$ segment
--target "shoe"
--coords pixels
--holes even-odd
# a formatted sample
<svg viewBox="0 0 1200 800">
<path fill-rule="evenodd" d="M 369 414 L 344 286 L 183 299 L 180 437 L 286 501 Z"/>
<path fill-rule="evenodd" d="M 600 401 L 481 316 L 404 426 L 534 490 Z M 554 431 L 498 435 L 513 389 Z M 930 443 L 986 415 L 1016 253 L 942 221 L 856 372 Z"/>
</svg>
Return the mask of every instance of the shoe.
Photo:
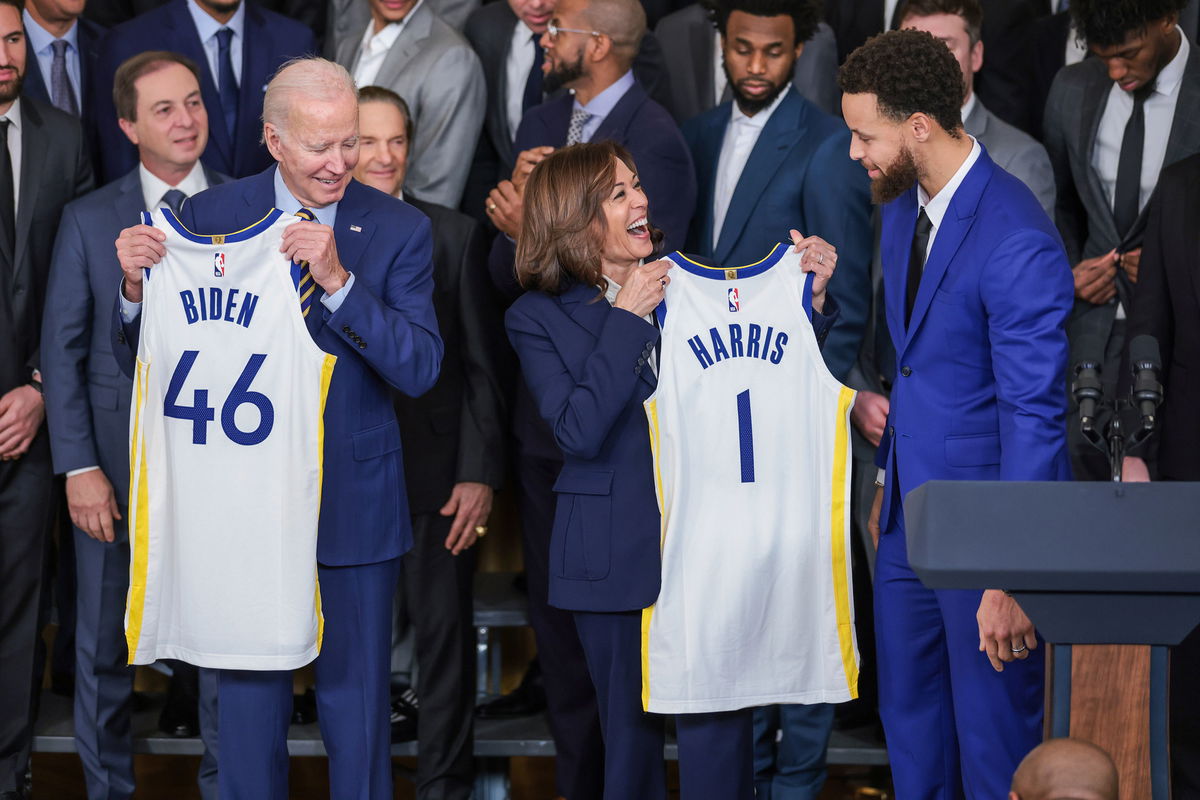
<svg viewBox="0 0 1200 800">
<path fill-rule="evenodd" d="M 535 715 L 545 711 L 547 704 L 542 673 L 536 659 L 530 666 L 518 687 L 511 692 L 476 707 L 476 717 L 483 719 L 507 719 Z"/>
<path fill-rule="evenodd" d="M 172 672 L 168 685 L 165 704 L 159 716 L 158 727 L 162 733 L 175 738 L 193 738 L 199 735 L 198 669 L 192 665 L 181 662 L 171 661 Z"/>
<path fill-rule="evenodd" d="M 301 725 L 314 724 L 318 718 L 317 704 L 314 689 L 310 688 L 300 695 L 293 695 L 293 701 L 292 724 Z"/>
<path fill-rule="evenodd" d="M 418 719 L 416 715 L 408 713 L 408 704 L 400 700 L 392 702 L 390 715 L 391 737 L 391 742 L 396 743 L 416 740 L 418 736 Z"/>
</svg>

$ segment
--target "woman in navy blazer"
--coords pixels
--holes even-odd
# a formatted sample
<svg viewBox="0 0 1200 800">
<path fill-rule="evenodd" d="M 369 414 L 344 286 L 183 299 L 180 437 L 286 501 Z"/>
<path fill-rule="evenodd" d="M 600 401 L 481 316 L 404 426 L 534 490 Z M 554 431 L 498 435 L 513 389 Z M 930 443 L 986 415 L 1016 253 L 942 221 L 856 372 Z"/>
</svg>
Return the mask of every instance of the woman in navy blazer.
<svg viewBox="0 0 1200 800">
<path fill-rule="evenodd" d="M 506 327 L 530 390 L 564 455 L 564 465 L 554 488 L 558 496 L 550 553 L 550 603 L 573 612 L 597 695 L 606 751 L 604 798 L 654 800 L 666 797 L 662 722 L 641 710 L 641 610 L 655 602 L 660 586 L 660 515 L 655 492 L 649 433 L 643 403 L 655 389 L 657 330 L 651 316 L 670 280 L 668 260 L 647 263 L 662 235 L 648 224 L 648 204 L 629 153 L 611 141 L 576 145 L 556 151 L 535 169 L 526 185 L 524 223 L 516 255 L 518 279 L 528 291 L 506 312 Z M 681 793 L 685 799 L 748 800 L 753 799 L 752 713 L 748 710 L 677 716 Z M 829 246 L 810 239 L 814 261 L 833 263 Z"/>
</svg>

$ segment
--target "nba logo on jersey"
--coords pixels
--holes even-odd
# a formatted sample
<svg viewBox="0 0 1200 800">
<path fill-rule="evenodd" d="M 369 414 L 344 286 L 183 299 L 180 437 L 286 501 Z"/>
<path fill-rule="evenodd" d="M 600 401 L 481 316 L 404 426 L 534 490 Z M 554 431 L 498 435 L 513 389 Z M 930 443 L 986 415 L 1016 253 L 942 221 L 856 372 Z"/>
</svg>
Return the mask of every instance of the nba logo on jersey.
<svg viewBox="0 0 1200 800">
<path fill-rule="evenodd" d="M 740 311 L 740 296 L 738 288 L 729 288 L 727 294 L 729 312 L 736 312 Z"/>
<path fill-rule="evenodd" d="M 225 268 L 226 256 L 224 252 L 216 252 L 213 257 L 213 273 L 214 277 L 224 277 L 225 273 Z"/>
</svg>

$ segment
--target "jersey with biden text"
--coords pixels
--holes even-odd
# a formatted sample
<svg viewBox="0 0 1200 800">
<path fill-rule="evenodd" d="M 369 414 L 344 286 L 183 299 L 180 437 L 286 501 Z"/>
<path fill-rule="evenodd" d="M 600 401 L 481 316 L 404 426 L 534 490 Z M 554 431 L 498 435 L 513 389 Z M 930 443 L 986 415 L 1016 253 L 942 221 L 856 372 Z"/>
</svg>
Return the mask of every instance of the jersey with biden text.
<svg viewBox="0 0 1200 800">
<path fill-rule="evenodd" d="M 299 219 L 276 210 L 241 232 L 201 236 L 188 229 L 166 208 L 143 216 L 166 235 L 164 259 L 144 272 L 143 302 L 131 418 L 131 478 L 129 510 L 131 565 L 125 629 L 130 663 L 142 664 L 169 657 L 205 667 L 257 670 L 288 670 L 309 663 L 319 652 L 322 629 L 316 558 L 316 542 L 321 486 L 324 407 L 335 359 L 317 348 L 302 318 L 292 265 L 280 251 L 282 230 Z"/>
<path fill-rule="evenodd" d="M 849 534 L 849 413 L 854 395 L 825 368 L 811 322 L 811 281 L 790 246 L 782 243 L 757 264 L 735 267 L 708 267 L 675 252 L 667 257 L 675 263 L 658 316 L 662 333 L 657 390 L 646 402 L 662 519 L 662 585 L 657 602 L 643 613 L 643 704 L 647 711 L 662 713 L 717 712 L 768 704 L 841 702 L 856 697 L 858 665 L 850 587 Z"/>
</svg>

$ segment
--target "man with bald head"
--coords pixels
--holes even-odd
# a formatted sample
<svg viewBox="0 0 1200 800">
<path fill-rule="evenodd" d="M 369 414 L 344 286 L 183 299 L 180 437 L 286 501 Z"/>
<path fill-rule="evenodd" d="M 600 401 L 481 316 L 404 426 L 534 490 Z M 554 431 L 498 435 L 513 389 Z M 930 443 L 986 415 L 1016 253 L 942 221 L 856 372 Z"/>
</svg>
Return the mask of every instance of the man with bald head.
<svg viewBox="0 0 1200 800">
<path fill-rule="evenodd" d="M 323 481 L 316 552 L 324 633 L 316 668 L 316 694 L 322 736 L 329 755 L 330 797 L 360 800 L 393 798 L 390 751 L 389 680 L 392 600 L 403 554 L 412 546 L 412 530 L 404 481 L 400 434 L 389 387 L 414 398 L 429 390 L 437 379 L 443 353 L 433 303 L 431 221 L 406 203 L 355 181 L 351 175 L 359 159 L 358 104 L 354 81 L 344 68 L 324 59 L 305 58 L 286 63 L 268 83 L 263 104 L 263 140 L 277 164 L 257 175 L 200 192 L 185 203 L 179 216 L 187 229 L 203 235 L 225 234 L 246 228 L 276 207 L 287 213 L 310 212 L 313 221 L 297 221 L 283 232 L 281 250 L 295 263 L 307 262 L 317 293 L 305 322 L 318 348 L 337 357 L 324 411 Z M 221 670 L 219 684 L 220 797 L 224 800 L 285 800 L 288 796 L 287 731 L 292 709 L 291 672 Z M 143 271 L 163 259 L 165 236 L 156 228 L 141 225 L 122 231 L 116 247 L 124 276 L 112 346 L 125 373 L 132 376 L 141 309 Z"/>
<path fill-rule="evenodd" d="M 1061 738 L 1044 742 L 1029 753 L 1020 764 L 1014 775 L 1009 800 L 1118 800 L 1118 774 L 1112 759 L 1105 751 L 1093 744 L 1079 739 Z"/>
</svg>

